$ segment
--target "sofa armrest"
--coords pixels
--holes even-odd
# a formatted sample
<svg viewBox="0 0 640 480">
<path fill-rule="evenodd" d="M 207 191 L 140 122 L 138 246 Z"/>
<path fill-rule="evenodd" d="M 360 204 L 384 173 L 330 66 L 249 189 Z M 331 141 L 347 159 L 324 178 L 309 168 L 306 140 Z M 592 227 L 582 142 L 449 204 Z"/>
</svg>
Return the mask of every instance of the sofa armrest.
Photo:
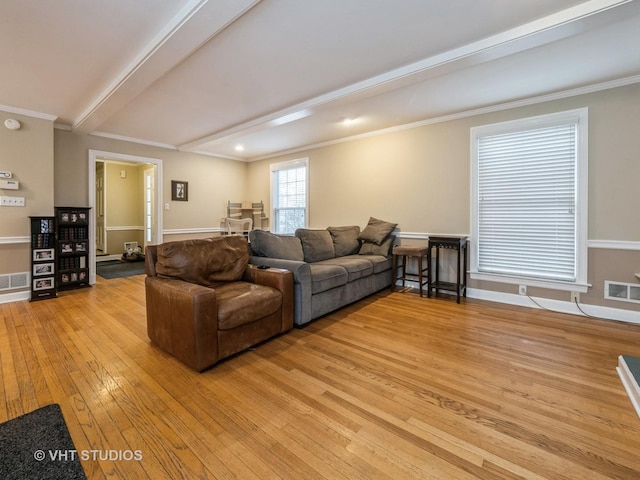
<svg viewBox="0 0 640 480">
<path fill-rule="evenodd" d="M 216 294 L 214 289 L 172 278 L 146 276 L 145 281 L 147 320 L 147 333 L 152 342 L 197 371 L 201 371 L 216 362 L 218 358 L 217 323 L 217 305 Z"/>
<path fill-rule="evenodd" d="M 301 261 L 255 256 L 251 256 L 249 262 L 254 265 L 260 265 L 289 270 L 293 274 L 294 286 L 294 323 L 299 326 L 308 323 L 311 319 L 312 287 L 311 269 L 308 263 Z"/>
<path fill-rule="evenodd" d="M 280 269 L 285 269 L 292 272 L 294 283 L 306 284 L 311 282 L 311 271 L 308 263 L 302 261 L 290 260 L 266 257 L 252 256 L 249 261 L 250 265 L 265 266 Z"/>
<path fill-rule="evenodd" d="M 293 281 L 293 273 L 285 269 L 273 268 L 261 269 L 254 265 L 249 265 L 245 271 L 243 280 L 256 284 L 271 287 L 281 292 L 283 297 L 282 306 L 282 327 L 281 332 L 289 330 L 293 327 L 293 312 L 294 304 Z"/>
</svg>

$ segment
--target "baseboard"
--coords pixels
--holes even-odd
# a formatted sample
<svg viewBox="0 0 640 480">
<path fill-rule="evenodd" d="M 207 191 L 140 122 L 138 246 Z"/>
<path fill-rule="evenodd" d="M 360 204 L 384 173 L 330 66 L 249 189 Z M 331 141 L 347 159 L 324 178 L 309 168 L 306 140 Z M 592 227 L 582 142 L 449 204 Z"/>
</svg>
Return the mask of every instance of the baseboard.
<svg viewBox="0 0 640 480">
<path fill-rule="evenodd" d="M 20 291 L 22 292 L 17 292 L 2 294 L 0 294 L 0 304 L 5 303 L 9 303 L 13 302 L 29 300 L 30 298 L 30 291 Z"/>
<path fill-rule="evenodd" d="M 472 288 L 467 288 L 467 296 L 470 298 L 526 307 L 546 309 L 561 313 L 585 316 L 595 317 L 606 320 L 621 321 L 627 323 L 640 324 L 640 312 L 629 310 L 586 304 L 579 304 L 579 306 L 572 302 L 535 297 L 530 297 L 526 295 L 512 294 Z M 407 281 L 406 286 L 418 289 L 418 282 Z"/>
<path fill-rule="evenodd" d="M 640 418 L 640 387 L 637 382 L 640 381 L 640 358 L 621 355 L 619 357 L 619 363 L 616 370 L 636 412 Z"/>
</svg>

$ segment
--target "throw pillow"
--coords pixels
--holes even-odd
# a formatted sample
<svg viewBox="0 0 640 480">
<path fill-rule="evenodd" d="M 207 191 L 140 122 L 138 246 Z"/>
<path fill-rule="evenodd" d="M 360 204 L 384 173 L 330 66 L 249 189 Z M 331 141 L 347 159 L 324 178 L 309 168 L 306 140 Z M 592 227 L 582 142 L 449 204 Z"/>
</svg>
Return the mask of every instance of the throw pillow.
<svg viewBox="0 0 640 480">
<path fill-rule="evenodd" d="M 159 245 L 157 251 L 156 271 L 159 275 L 178 278 L 189 282 L 212 287 L 215 283 L 236 281 L 241 279 L 248 264 L 249 257 L 246 238 L 240 236 L 231 236 L 170 242 Z"/>
<path fill-rule="evenodd" d="M 261 230 L 253 230 L 249 232 L 249 239 L 253 253 L 257 256 L 290 260 L 301 261 L 305 260 L 300 239 L 294 236 L 280 235 Z"/>
<path fill-rule="evenodd" d="M 370 218 L 368 224 L 359 236 L 359 239 L 366 242 L 371 242 L 380 245 L 395 228 L 396 228 L 397 224 L 388 222 L 371 217 Z"/>
<path fill-rule="evenodd" d="M 331 236 L 334 245 L 335 253 L 335 257 L 341 257 L 357 253 L 360 247 L 360 242 L 358 238 L 360 231 L 360 226 L 343 226 L 341 227 L 328 227 L 327 229 Z"/>
<path fill-rule="evenodd" d="M 393 243 L 396 237 L 392 235 L 386 238 L 380 245 L 372 242 L 363 242 L 363 243 L 359 251 L 359 255 L 380 255 L 385 257 L 389 255 L 393 246 Z"/>
<path fill-rule="evenodd" d="M 325 230 L 297 229 L 295 232 L 295 236 L 299 238 L 302 244 L 302 248 L 304 253 L 304 261 L 310 263 L 330 259 L 335 257 L 335 251 L 332 239 L 329 231 Z"/>
</svg>

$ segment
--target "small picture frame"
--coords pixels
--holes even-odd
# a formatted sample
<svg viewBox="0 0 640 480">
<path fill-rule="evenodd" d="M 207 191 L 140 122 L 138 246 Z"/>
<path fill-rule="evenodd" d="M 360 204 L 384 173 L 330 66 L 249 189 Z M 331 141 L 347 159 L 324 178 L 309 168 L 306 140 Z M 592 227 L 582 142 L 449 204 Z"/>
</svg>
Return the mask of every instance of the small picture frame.
<svg viewBox="0 0 640 480">
<path fill-rule="evenodd" d="M 75 252 L 86 252 L 87 250 L 87 243 L 85 242 L 76 242 L 75 245 Z"/>
<path fill-rule="evenodd" d="M 54 248 L 49 248 L 51 249 L 34 249 L 33 252 L 33 261 L 42 261 L 53 260 L 55 257 Z"/>
<path fill-rule="evenodd" d="M 33 265 L 33 277 L 37 276 L 50 275 L 54 274 L 54 265 L 53 261 L 48 263 L 39 263 Z"/>
<path fill-rule="evenodd" d="M 69 223 L 70 221 L 70 212 L 61 212 L 60 217 L 60 222 L 63 223 Z"/>
<path fill-rule="evenodd" d="M 49 277 L 45 278 L 41 278 L 35 279 L 33 281 L 33 291 L 46 290 L 54 288 L 54 277 Z"/>
<path fill-rule="evenodd" d="M 188 201 L 188 182 L 184 181 L 178 181 L 172 180 L 171 183 L 172 201 Z"/>
<path fill-rule="evenodd" d="M 73 244 L 70 242 L 66 242 L 61 244 L 61 253 L 73 253 Z"/>
</svg>

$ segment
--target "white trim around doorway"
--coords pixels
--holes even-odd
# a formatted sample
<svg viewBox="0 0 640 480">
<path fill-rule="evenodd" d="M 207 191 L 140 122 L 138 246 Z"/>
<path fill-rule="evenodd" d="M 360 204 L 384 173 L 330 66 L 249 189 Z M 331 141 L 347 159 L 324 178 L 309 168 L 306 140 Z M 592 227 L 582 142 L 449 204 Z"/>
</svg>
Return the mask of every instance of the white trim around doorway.
<svg viewBox="0 0 640 480">
<path fill-rule="evenodd" d="M 155 237 L 159 245 L 163 240 L 163 228 L 162 201 L 163 197 L 162 186 L 162 160 L 153 158 L 95 150 L 89 150 L 88 163 L 88 194 L 89 206 L 91 210 L 89 226 L 89 237 L 90 245 L 95 246 L 96 225 L 95 218 L 96 199 L 95 192 L 96 162 L 99 160 L 108 160 L 154 165 L 156 190 L 155 201 L 157 215 L 155 229 Z M 95 248 L 89 248 L 89 281 L 92 285 L 96 283 L 96 252 Z"/>
</svg>

